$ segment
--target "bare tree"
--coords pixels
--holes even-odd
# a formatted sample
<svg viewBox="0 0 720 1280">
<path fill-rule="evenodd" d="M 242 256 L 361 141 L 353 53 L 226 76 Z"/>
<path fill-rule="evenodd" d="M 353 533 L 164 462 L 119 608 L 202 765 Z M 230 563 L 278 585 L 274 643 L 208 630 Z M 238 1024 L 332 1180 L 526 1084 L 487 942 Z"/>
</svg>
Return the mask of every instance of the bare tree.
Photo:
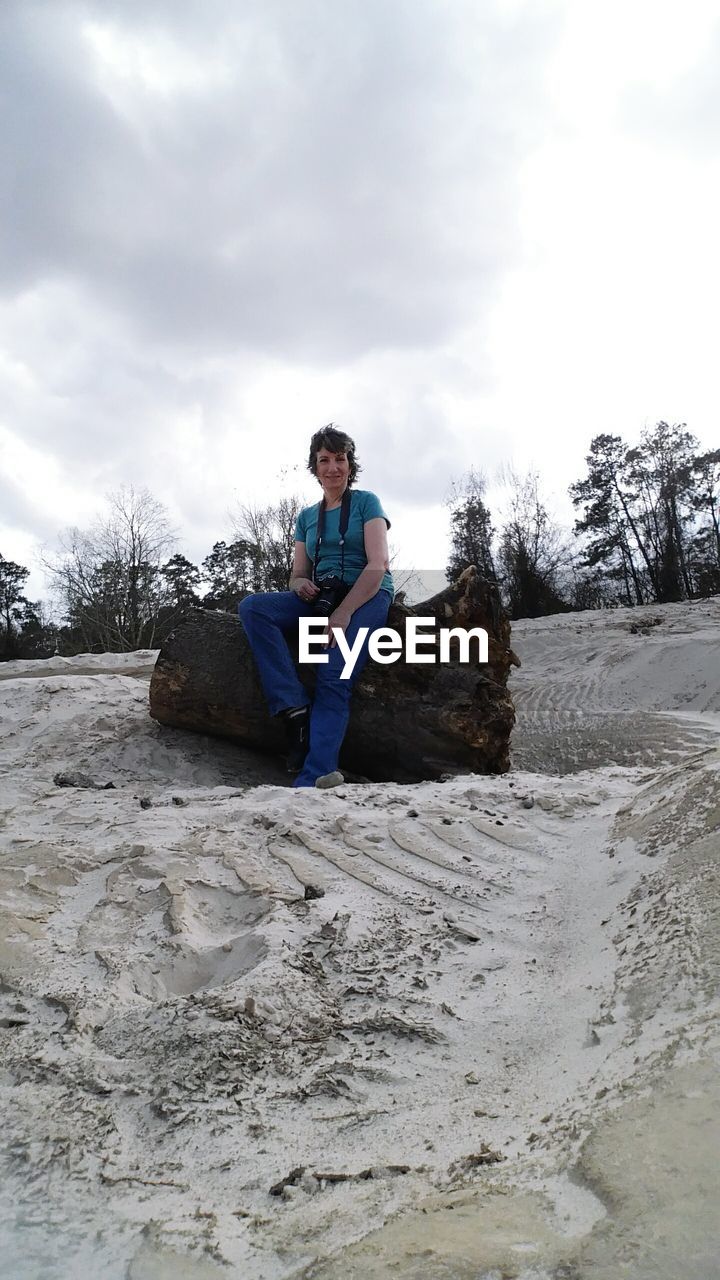
<svg viewBox="0 0 720 1280">
<path fill-rule="evenodd" d="M 563 579 L 571 570 L 573 555 L 565 533 L 549 514 L 540 496 L 538 474 L 533 471 L 522 477 L 511 468 L 506 468 L 503 477 L 510 490 L 509 503 L 500 535 L 498 561 L 506 605 L 512 618 L 535 617 L 559 611 L 568 607 L 563 591 Z"/>
<path fill-rule="evenodd" d="M 129 651 L 154 645 L 160 612 L 168 597 L 168 583 L 161 573 L 161 565 L 175 545 L 175 535 L 170 526 L 165 507 L 145 489 L 135 490 L 131 485 L 108 495 L 109 515 L 97 518 L 88 531 L 71 528 L 61 535 L 59 554 L 45 562 L 61 601 L 68 624 L 82 646 L 91 651 Z"/>
<path fill-rule="evenodd" d="M 287 590 L 293 561 L 295 528 L 297 517 L 304 504 L 296 495 L 280 497 L 277 504 L 264 507 L 242 505 L 232 524 L 239 541 L 249 545 L 253 565 L 252 580 L 255 591 Z"/>
</svg>

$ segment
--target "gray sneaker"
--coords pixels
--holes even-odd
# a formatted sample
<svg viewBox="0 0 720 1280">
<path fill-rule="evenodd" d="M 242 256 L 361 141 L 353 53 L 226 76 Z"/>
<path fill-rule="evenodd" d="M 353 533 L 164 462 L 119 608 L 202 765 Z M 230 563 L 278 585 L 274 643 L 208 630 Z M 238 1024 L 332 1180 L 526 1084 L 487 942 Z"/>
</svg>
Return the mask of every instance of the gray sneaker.
<svg viewBox="0 0 720 1280">
<path fill-rule="evenodd" d="M 322 775 L 315 780 L 315 788 L 325 789 L 335 787 L 343 784 L 345 780 L 343 775 L 340 771 L 336 770 L 324 775 Z"/>
</svg>

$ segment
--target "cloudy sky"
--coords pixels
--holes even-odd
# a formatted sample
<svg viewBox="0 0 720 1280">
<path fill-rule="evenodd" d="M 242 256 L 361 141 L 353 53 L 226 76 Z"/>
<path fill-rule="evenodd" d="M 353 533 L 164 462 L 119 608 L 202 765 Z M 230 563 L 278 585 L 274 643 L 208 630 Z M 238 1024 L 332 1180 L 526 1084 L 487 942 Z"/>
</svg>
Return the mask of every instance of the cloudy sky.
<svg viewBox="0 0 720 1280">
<path fill-rule="evenodd" d="M 309 435 L 332 419 L 354 434 L 365 469 L 360 483 L 379 492 L 392 519 L 399 562 L 425 568 L 445 563 L 448 484 L 473 464 L 493 478 L 503 461 L 540 469 L 547 499 L 569 521 L 566 486 L 580 475 L 591 436 L 609 430 L 631 439 L 658 420 L 684 421 L 706 446 L 719 444 L 718 309 L 720 294 L 720 0 L 261 0 L 2 0 L 0 7 L 0 553 L 32 567 L 31 595 L 44 594 L 37 552 L 69 524 L 86 525 L 120 484 L 146 486 L 167 505 L 185 553 L 197 562 L 231 529 L 229 516 L 240 501 L 270 501 L 284 486 L 316 499 L 304 466 Z"/>
</svg>

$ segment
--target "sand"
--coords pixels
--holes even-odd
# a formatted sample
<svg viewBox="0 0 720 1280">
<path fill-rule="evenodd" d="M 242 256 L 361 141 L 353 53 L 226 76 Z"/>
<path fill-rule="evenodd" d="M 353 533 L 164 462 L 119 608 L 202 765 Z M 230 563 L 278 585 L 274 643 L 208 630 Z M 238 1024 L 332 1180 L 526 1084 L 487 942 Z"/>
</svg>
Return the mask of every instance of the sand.
<svg viewBox="0 0 720 1280">
<path fill-rule="evenodd" d="M 524 666 L 512 679 L 518 710 L 512 772 L 503 777 L 464 776 L 421 786 L 345 785 L 328 792 L 292 791 L 279 764 L 217 741 L 159 727 L 146 714 L 153 654 L 102 655 L 0 666 L 0 1092 L 3 1113 L 0 1247 L 9 1278 L 161 1280 L 165 1277 L 527 1277 L 692 1277 L 709 1280 L 719 1252 L 717 1210 L 720 783 L 720 600 L 690 605 L 570 615 L 517 624 L 512 640 Z"/>
</svg>

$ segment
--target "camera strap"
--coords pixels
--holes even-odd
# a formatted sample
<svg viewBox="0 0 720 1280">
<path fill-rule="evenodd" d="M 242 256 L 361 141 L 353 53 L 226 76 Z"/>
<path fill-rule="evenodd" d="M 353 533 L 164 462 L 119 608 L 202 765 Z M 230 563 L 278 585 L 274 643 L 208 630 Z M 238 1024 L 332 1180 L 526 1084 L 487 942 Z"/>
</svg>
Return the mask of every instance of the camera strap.
<svg viewBox="0 0 720 1280">
<path fill-rule="evenodd" d="M 342 497 L 339 522 L 339 541 L 341 556 L 340 578 L 344 580 L 344 569 L 345 537 L 349 523 L 351 500 L 351 492 L 347 486 Z M 319 508 L 315 552 L 313 560 L 313 571 L 312 580 L 315 581 L 316 571 L 325 528 L 326 501 L 323 496 Z"/>
</svg>

